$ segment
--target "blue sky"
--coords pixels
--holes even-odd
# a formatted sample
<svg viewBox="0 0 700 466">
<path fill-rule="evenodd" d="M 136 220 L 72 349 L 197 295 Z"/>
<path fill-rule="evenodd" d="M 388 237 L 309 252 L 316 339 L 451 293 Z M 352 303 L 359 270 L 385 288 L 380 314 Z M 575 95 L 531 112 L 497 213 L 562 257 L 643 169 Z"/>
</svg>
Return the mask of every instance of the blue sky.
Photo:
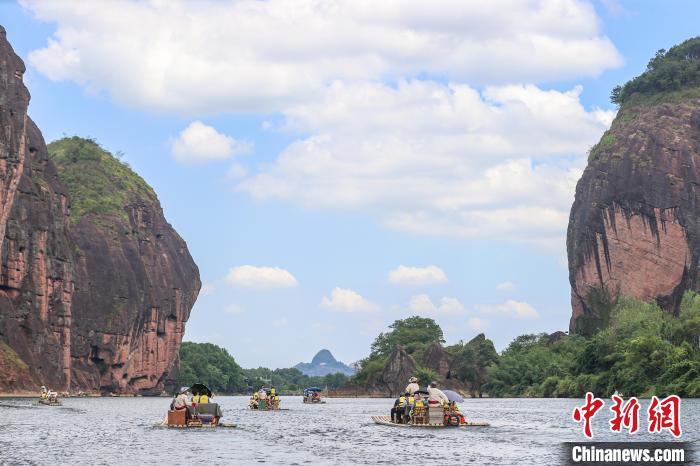
<svg viewBox="0 0 700 466">
<path fill-rule="evenodd" d="M 155 188 L 168 218 L 188 244 L 206 285 L 187 324 L 186 339 L 223 345 L 244 366 L 287 367 L 310 358 L 323 347 L 343 361 L 353 362 L 367 355 L 371 341 L 395 319 L 417 314 L 436 318 L 450 343 L 471 338 L 483 330 L 501 350 L 518 334 L 567 329 L 570 309 L 564 238 L 574 185 L 585 163 L 585 153 L 609 124 L 615 110 L 608 99 L 611 88 L 639 74 L 655 51 L 696 35 L 700 4 L 692 1 L 563 1 L 502 4 L 477 2 L 372 3 L 354 2 L 278 2 L 25 2 L 0 2 L 0 20 L 13 46 L 28 66 L 25 81 L 32 95 L 30 113 L 49 142 L 65 134 L 95 137 L 108 151 L 123 151 L 129 164 Z"/>
</svg>

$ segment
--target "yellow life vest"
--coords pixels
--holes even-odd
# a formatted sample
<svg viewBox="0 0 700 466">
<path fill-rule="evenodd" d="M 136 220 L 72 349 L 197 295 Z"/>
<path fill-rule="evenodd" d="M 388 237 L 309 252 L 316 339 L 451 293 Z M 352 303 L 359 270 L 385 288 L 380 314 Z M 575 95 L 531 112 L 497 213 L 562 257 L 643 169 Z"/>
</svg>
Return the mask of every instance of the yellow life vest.
<svg viewBox="0 0 700 466">
<path fill-rule="evenodd" d="M 198 395 L 194 395 L 192 399 L 192 402 L 195 403 L 199 403 L 200 401 L 200 396 Z"/>
<path fill-rule="evenodd" d="M 408 401 L 409 404 L 412 405 L 415 403 L 415 398 L 413 396 L 409 396 Z"/>
<path fill-rule="evenodd" d="M 276 395 L 276 390 L 275 388 L 271 388 L 271 395 L 274 396 Z"/>
<path fill-rule="evenodd" d="M 204 394 L 199 397 L 199 403 L 201 404 L 205 404 L 209 403 L 209 397 L 205 394 Z"/>
<path fill-rule="evenodd" d="M 278 401 L 279 401 L 280 397 L 279 396 L 275 396 L 275 400 Z"/>
<path fill-rule="evenodd" d="M 415 407 L 423 407 L 424 405 L 422 400 L 417 400 L 419 401 L 415 401 Z"/>
<path fill-rule="evenodd" d="M 404 405 L 406 401 L 406 397 L 404 396 L 400 396 L 399 400 L 399 404 L 400 406 Z"/>
</svg>

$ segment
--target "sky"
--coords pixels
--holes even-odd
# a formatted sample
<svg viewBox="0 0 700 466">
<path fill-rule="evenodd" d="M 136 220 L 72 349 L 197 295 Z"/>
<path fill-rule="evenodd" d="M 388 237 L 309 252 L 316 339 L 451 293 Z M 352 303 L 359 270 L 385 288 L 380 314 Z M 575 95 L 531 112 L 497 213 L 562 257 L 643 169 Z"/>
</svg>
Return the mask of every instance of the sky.
<svg viewBox="0 0 700 466">
<path fill-rule="evenodd" d="M 123 151 L 125 160 L 156 190 L 167 218 L 185 240 L 200 270 L 203 287 L 186 328 L 185 340 L 214 343 L 226 348 L 243 367 L 288 367 L 311 358 L 323 347 L 348 364 L 367 356 L 371 342 L 395 320 L 414 315 L 434 318 L 443 328 L 448 345 L 484 332 L 500 350 L 520 334 L 567 330 L 571 312 L 565 242 L 567 222 L 576 182 L 585 166 L 586 153 L 610 124 L 617 109 L 608 101 L 611 88 L 640 74 L 654 53 L 698 34 L 699 1 L 594 1 L 332 0 L 142 1 L 0 1 L 0 19 L 15 50 L 26 63 L 25 82 L 32 95 L 29 111 L 48 143 L 65 135 L 92 137 L 111 152 Z"/>
</svg>

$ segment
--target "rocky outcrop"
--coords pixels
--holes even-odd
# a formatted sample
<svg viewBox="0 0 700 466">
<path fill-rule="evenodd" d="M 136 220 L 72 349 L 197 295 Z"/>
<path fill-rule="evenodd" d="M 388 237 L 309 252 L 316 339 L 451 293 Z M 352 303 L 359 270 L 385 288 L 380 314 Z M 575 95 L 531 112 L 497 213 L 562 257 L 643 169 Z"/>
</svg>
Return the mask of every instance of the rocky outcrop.
<svg viewBox="0 0 700 466">
<path fill-rule="evenodd" d="M 322 349 L 315 355 L 310 363 L 299 363 L 293 367 L 301 371 L 304 375 L 313 376 L 322 376 L 339 373 L 350 376 L 357 372 L 353 368 L 341 362 L 336 360 L 330 351 L 326 349 Z"/>
<path fill-rule="evenodd" d="M 647 301 L 654 301 L 670 312 L 677 313 L 684 291 L 698 289 L 698 259 L 700 255 L 700 200 L 697 187 L 700 180 L 700 94 L 697 87 L 667 91 L 658 83 L 653 92 L 631 94 L 634 89 L 647 89 L 655 72 L 676 52 L 672 49 L 666 57 L 661 56 L 646 73 L 622 89 L 631 96 L 623 103 L 611 127 L 591 150 L 587 167 L 578 183 L 569 221 L 567 244 L 573 310 L 570 325 L 571 332 L 590 333 L 606 323 L 611 307 L 621 294 Z M 691 53 L 680 54 L 683 63 L 700 58 Z"/>
<path fill-rule="evenodd" d="M 439 342 L 433 342 L 427 349 L 422 358 L 422 365 L 433 370 L 440 376 L 444 378 L 451 378 L 451 365 L 449 356 L 445 350 Z M 429 382 L 428 380 L 423 382 Z"/>
<path fill-rule="evenodd" d="M 416 375 L 417 365 L 412 356 L 408 354 L 402 346 L 397 345 L 393 352 L 389 356 L 382 370 L 370 377 L 364 385 L 364 391 L 371 396 L 387 396 L 391 397 L 398 396 L 405 388 L 410 377 Z"/>
<path fill-rule="evenodd" d="M 53 144 L 51 156 L 37 127 L 26 114 L 30 96 L 22 81 L 24 66 L 7 41 L 4 29 L 0 28 L 0 245 L 2 252 L 0 280 L 0 391 L 32 390 L 42 383 L 57 389 L 145 394 L 160 392 L 177 371 L 179 347 L 185 324 L 200 287 L 198 271 L 183 241 L 166 221 L 155 194 L 143 180 L 92 141 L 73 137 Z"/>
</svg>

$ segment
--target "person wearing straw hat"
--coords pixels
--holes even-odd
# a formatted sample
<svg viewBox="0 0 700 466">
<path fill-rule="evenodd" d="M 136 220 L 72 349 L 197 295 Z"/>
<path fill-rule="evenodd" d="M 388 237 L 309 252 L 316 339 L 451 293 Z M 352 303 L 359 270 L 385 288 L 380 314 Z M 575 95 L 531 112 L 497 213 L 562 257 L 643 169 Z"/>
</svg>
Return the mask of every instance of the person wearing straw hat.
<svg viewBox="0 0 700 466">
<path fill-rule="evenodd" d="M 409 378 L 409 383 L 405 389 L 404 391 L 409 393 L 409 395 L 413 396 L 416 391 L 419 391 L 418 379 L 414 376 L 413 376 Z"/>
</svg>

